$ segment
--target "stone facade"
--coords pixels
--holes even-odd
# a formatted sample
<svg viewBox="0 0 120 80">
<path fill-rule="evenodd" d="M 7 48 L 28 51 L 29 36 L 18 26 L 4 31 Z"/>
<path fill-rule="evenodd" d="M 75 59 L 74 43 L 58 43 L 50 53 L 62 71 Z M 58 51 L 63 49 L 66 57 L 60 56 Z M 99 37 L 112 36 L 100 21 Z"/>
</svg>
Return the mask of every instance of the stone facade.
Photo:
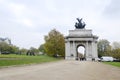
<svg viewBox="0 0 120 80">
<path fill-rule="evenodd" d="M 88 29 L 76 29 L 74 30 L 69 30 L 69 35 L 65 37 L 65 59 L 68 59 L 66 60 L 70 59 L 71 61 L 71 59 L 76 60 L 78 57 L 78 53 L 77 49 L 79 46 L 83 46 L 85 49 L 85 56 L 86 60 L 90 60 L 95 59 L 96 61 L 98 57 L 97 48 L 97 41 L 98 37 L 92 34 L 92 30 Z"/>
</svg>

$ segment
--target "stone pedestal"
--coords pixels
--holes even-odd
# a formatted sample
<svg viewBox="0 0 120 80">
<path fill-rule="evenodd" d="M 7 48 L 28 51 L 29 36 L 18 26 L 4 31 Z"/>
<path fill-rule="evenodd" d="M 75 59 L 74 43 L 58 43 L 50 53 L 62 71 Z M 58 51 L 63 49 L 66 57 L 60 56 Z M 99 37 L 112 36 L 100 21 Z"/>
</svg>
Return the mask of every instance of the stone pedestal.
<svg viewBox="0 0 120 80">
<path fill-rule="evenodd" d="M 92 30 L 88 29 L 77 29 L 73 30 L 69 30 L 69 35 L 65 37 L 65 59 L 69 59 L 72 60 L 70 59 L 74 60 L 78 59 L 78 54 L 77 49 L 79 46 L 83 46 L 85 49 L 85 56 L 86 60 L 98 59 L 96 58 L 98 58 L 97 47 L 97 41 L 98 37 L 92 34 Z"/>
</svg>

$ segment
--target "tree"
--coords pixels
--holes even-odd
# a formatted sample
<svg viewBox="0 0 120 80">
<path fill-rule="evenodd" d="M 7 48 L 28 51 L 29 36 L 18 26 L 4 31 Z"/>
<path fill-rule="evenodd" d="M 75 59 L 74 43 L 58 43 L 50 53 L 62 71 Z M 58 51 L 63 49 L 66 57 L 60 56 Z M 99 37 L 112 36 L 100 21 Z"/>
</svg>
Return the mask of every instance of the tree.
<svg viewBox="0 0 120 80">
<path fill-rule="evenodd" d="M 44 45 L 45 44 L 41 44 L 39 48 L 37 49 L 41 52 L 44 53 L 45 52 Z"/>
<path fill-rule="evenodd" d="M 20 49 L 21 54 L 26 54 L 28 50 L 24 48 Z"/>
<path fill-rule="evenodd" d="M 110 43 L 108 40 L 104 39 L 100 40 L 98 42 L 98 56 L 101 57 L 102 55 L 106 55 L 107 54 L 108 56 L 107 52 L 108 54 L 110 50 L 111 52 L 111 48 Z"/>
<path fill-rule="evenodd" d="M 10 48 L 9 52 L 13 54 L 22 54 L 20 53 L 19 52 L 19 47 L 18 47 L 14 45 L 11 45 L 9 46 Z"/>
<path fill-rule="evenodd" d="M 9 44 L 8 44 L 5 42 L 0 42 L 0 51 L 1 53 L 6 52 L 8 52 L 11 53 L 9 52 L 10 48 Z"/>
<path fill-rule="evenodd" d="M 39 51 L 39 50 L 33 47 L 32 47 L 29 49 L 33 52 L 38 53 Z"/>
<path fill-rule="evenodd" d="M 1 53 L 6 54 L 10 53 L 14 54 L 18 53 L 19 49 L 17 46 L 11 45 L 5 42 L 0 42 L 0 51 Z"/>
<path fill-rule="evenodd" d="M 113 42 L 112 45 L 112 49 L 119 49 L 120 47 L 120 42 Z"/>
<path fill-rule="evenodd" d="M 112 43 L 112 47 L 111 47 L 110 42 L 108 40 L 104 39 L 98 41 L 98 55 L 100 58 L 101 56 L 111 56 L 117 59 L 120 59 L 120 43 L 119 42 L 114 42 Z M 111 49 L 112 48 L 112 49 Z"/>
<path fill-rule="evenodd" d="M 44 47 L 45 51 L 48 55 L 53 56 L 57 55 L 64 56 L 65 54 L 65 44 L 64 37 L 60 32 L 55 29 L 54 29 L 50 31 L 47 36 L 44 37 L 45 41 Z"/>
</svg>

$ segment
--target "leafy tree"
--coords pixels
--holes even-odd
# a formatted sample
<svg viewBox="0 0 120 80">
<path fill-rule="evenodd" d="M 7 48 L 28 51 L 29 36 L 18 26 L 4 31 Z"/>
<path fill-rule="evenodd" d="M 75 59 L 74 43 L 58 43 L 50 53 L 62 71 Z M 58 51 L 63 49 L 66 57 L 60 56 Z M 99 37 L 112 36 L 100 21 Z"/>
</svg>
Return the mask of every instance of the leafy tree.
<svg viewBox="0 0 120 80">
<path fill-rule="evenodd" d="M 21 54 L 26 54 L 28 50 L 24 48 L 20 49 Z"/>
<path fill-rule="evenodd" d="M 8 52 L 10 49 L 9 43 L 8 45 L 6 42 L 0 42 L 0 50 L 1 54 L 3 52 Z"/>
<path fill-rule="evenodd" d="M 19 51 L 19 48 L 17 46 L 11 45 L 5 42 L 0 42 L 0 52 L 5 54 L 6 52 L 6 54 L 10 53 L 15 54 Z"/>
<path fill-rule="evenodd" d="M 120 49 L 114 49 L 111 51 L 111 55 L 109 55 L 117 59 L 120 59 Z"/>
<path fill-rule="evenodd" d="M 101 56 L 111 56 L 115 58 L 120 59 L 120 43 L 119 42 L 114 42 L 112 43 L 112 47 L 111 47 L 110 42 L 108 40 L 104 39 L 98 41 L 98 55 L 100 58 Z M 111 49 L 112 48 L 112 49 Z"/>
<path fill-rule="evenodd" d="M 112 43 L 112 47 L 111 56 L 113 56 L 115 58 L 120 59 L 120 42 L 116 42 L 116 41 Z"/>
<path fill-rule="evenodd" d="M 100 40 L 98 42 L 98 56 L 101 57 L 103 55 L 108 55 L 108 54 L 111 50 L 110 42 L 108 40 L 104 39 Z"/>
<path fill-rule="evenodd" d="M 39 48 L 37 49 L 41 52 L 44 53 L 45 52 L 44 45 L 45 44 L 41 44 Z"/>
<path fill-rule="evenodd" d="M 36 53 L 36 55 L 39 51 L 39 50 L 33 47 L 32 48 L 31 46 L 30 51 Z"/>
<path fill-rule="evenodd" d="M 54 29 L 50 31 L 47 36 L 44 37 L 45 41 L 44 47 L 45 51 L 48 55 L 53 56 L 57 55 L 64 56 L 65 54 L 65 44 L 64 37 L 60 32 L 55 29 Z"/>
<path fill-rule="evenodd" d="M 120 42 L 113 42 L 112 45 L 112 49 L 119 49 L 120 47 Z"/>
<path fill-rule="evenodd" d="M 110 42 L 108 40 L 104 39 L 100 40 L 99 39 L 98 46 L 98 51 L 99 51 L 103 52 L 108 50 L 109 48 L 110 50 Z"/>
<path fill-rule="evenodd" d="M 10 48 L 9 52 L 13 54 L 19 54 L 19 47 L 15 46 L 16 45 L 12 45 L 8 47 L 10 47 Z"/>
</svg>

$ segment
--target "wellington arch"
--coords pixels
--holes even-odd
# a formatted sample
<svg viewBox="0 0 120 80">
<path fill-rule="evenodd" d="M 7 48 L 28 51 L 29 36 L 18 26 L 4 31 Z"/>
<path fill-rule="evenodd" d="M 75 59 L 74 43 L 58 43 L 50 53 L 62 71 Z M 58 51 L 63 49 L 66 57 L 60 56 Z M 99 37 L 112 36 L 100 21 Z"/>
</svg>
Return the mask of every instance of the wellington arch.
<svg viewBox="0 0 120 80">
<path fill-rule="evenodd" d="M 81 19 L 77 18 L 78 22 L 78 23 L 75 24 L 75 29 L 73 30 L 69 30 L 69 35 L 65 37 L 65 59 L 68 60 L 78 60 L 79 56 L 78 58 L 78 53 L 77 49 L 79 46 L 83 46 L 85 49 L 85 54 L 84 58 L 87 60 L 91 60 L 93 59 L 97 60 L 98 56 L 97 47 L 97 42 L 98 36 L 92 34 L 92 30 L 90 29 L 85 29 L 85 25 L 87 25 L 83 22 L 82 21 L 82 17 Z"/>
</svg>

